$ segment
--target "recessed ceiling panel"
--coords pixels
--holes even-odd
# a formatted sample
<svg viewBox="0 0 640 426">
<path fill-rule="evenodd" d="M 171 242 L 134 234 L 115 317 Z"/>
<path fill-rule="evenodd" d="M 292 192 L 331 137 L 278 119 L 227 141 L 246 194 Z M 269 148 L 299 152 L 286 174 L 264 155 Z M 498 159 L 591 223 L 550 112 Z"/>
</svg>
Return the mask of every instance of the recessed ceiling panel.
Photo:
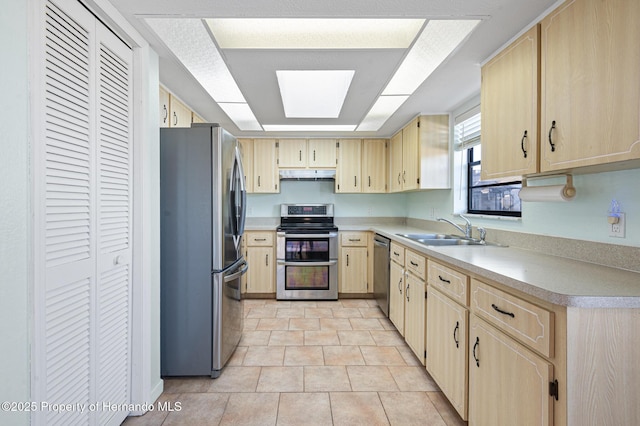
<svg viewBox="0 0 640 426">
<path fill-rule="evenodd" d="M 257 19 L 205 19 L 220 48 L 225 49 L 367 49 L 392 48 L 406 48 L 410 46 L 425 20 L 421 19 L 275 19 Z"/>
<path fill-rule="evenodd" d="M 386 85 L 402 60 L 405 49 L 355 50 L 244 50 L 232 49 L 223 51 L 223 55 L 235 80 L 251 107 L 258 120 L 262 124 L 359 124 Z M 301 123 L 299 119 L 285 117 L 276 75 L 276 70 L 354 70 L 354 76 L 339 117 L 334 119 L 310 118 Z"/>
</svg>

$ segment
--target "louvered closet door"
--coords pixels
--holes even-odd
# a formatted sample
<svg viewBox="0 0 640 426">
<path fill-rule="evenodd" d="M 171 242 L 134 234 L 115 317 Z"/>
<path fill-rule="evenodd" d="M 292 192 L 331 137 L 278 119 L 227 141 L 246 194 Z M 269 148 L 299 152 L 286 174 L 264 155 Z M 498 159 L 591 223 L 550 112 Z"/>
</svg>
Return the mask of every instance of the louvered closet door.
<svg viewBox="0 0 640 426">
<path fill-rule="evenodd" d="M 130 376 L 131 284 L 131 126 L 131 73 L 132 51 L 98 21 L 96 26 L 97 98 L 97 189 L 98 207 L 97 211 L 98 251 L 96 327 L 97 336 L 96 355 L 97 403 L 106 401 L 117 405 L 129 403 Z M 101 410 L 98 415 L 98 424 L 103 425 L 111 424 L 119 425 L 128 414 L 128 410 Z"/>
<path fill-rule="evenodd" d="M 131 51 L 75 0 L 43 1 L 42 102 L 41 138 L 37 141 L 37 188 L 36 219 L 39 225 L 36 235 L 40 273 L 36 286 L 35 380 L 34 399 L 51 404 L 121 404 L 130 402 L 131 220 L 131 81 Z M 85 410 L 60 411 L 44 410 L 33 414 L 34 423 L 50 425 L 120 424 L 127 413 L 110 410 Z"/>
</svg>

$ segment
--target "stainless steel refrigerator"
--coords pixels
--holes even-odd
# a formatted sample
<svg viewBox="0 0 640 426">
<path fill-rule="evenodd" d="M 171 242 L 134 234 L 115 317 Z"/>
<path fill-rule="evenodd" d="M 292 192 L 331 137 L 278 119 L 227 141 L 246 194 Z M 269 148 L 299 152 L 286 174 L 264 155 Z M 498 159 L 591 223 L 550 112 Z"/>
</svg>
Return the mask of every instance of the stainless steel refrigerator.
<svg viewBox="0 0 640 426">
<path fill-rule="evenodd" d="M 161 248 L 161 375 L 166 376 L 183 376 L 206 375 L 216 378 L 238 345 L 243 328 L 243 310 L 241 296 L 241 278 L 248 267 L 240 249 L 244 229 L 246 194 L 240 146 L 234 137 L 216 124 L 195 124 L 190 128 L 163 128 L 160 132 Z"/>
</svg>

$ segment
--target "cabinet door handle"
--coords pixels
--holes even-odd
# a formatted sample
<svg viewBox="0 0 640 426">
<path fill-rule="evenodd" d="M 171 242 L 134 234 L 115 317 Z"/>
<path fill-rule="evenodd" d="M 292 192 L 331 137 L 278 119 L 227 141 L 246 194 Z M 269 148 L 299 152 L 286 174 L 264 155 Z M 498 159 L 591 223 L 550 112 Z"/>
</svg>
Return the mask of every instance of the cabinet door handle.
<svg viewBox="0 0 640 426">
<path fill-rule="evenodd" d="M 401 184 L 401 175 L 399 172 L 398 177 L 398 184 Z"/>
<path fill-rule="evenodd" d="M 402 294 L 402 276 L 399 280 L 398 285 L 399 293 Z"/>
<path fill-rule="evenodd" d="M 476 354 L 476 351 L 479 347 L 479 337 L 476 337 L 476 341 L 473 347 L 473 356 L 476 363 L 476 366 L 479 367 L 479 359 Z"/>
<path fill-rule="evenodd" d="M 174 119 L 174 125 L 177 125 L 178 123 L 178 118 L 176 113 L 175 112 L 173 113 Z"/>
<path fill-rule="evenodd" d="M 357 176 L 354 176 L 354 187 L 358 186 L 357 185 Z"/>
<path fill-rule="evenodd" d="M 301 161 L 302 157 L 301 159 L 302 155 L 302 151 L 300 150 L 299 150 L 299 161 Z"/>
<path fill-rule="evenodd" d="M 410 288 L 410 285 L 408 282 L 406 288 L 405 293 L 407 301 L 408 303 L 410 300 L 409 292 Z"/>
<path fill-rule="evenodd" d="M 527 138 L 527 130 L 525 130 L 523 136 L 521 140 L 521 149 L 523 153 L 524 158 L 527 158 L 527 152 L 525 148 L 525 141 Z"/>
<path fill-rule="evenodd" d="M 349 256 L 347 253 L 346 258 L 346 265 L 348 268 L 349 264 Z"/>
<path fill-rule="evenodd" d="M 457 335 L 457 334 L 459 331 L 459 321 L 456 321 L 456 324 L 453 333 L 453 338 L 456 345 L 456 348 L 459 348 L 459 341 Z"/>
<path fill-rule="evenodd" d="M 315 163 L 316 159 L 316 150 L 313 150 L 313 160 Z"/>
<path fill-rule="evenodd" d="M 258 176 L 258 187 L 262 186 L 261 185 L 261 176 Z"/>
<path fill-rule="evenodd" d="M 265 259 L 265 265 L 268 266 L 269 266 L 269 256 L 270 255 L 266 254 Z"/>
<path fill-rule="evenodd" d="M 548 140 L 551 147 L 551 151 L 554 152 L 555 150 L 555 144 L 552 139 L 552 133 L 553 131 L 556 127 L 556 121 L 554 120 L 553 119 L 551 127 L 548 134 Z"/>
<path fill-rule="evenodd" d="M 371 178 L 372 177 L 368 176 L 368 187 L 371 187 Z"/>
<path fill-rule="evenodd" d="M 164 116 L 163 119 L 163 123 L 167 123 L 168 115 L 167 105 L 163 105 Z"/>
<path fill-rule="evenodd" d="M 450 284 L 451 282 L 451 281 L 444 278 L 440 275 L 438 275 L 439 280 L 445 283 Z"/>
<path fill-rule="evenodd" d="M 513 318 L 515 318 L 515 314 L 511 312 L 505 311 L 501 309 L 496 305 L 495 304 L 491 304 L 491 307 L 496 311 L 504 315 L 509 316 Z"/>
<path fill-rule="evenodd" d="M 402 180 L 402 181 L 406 183 L 406 171 L 403 171 Z"/>
</svg>

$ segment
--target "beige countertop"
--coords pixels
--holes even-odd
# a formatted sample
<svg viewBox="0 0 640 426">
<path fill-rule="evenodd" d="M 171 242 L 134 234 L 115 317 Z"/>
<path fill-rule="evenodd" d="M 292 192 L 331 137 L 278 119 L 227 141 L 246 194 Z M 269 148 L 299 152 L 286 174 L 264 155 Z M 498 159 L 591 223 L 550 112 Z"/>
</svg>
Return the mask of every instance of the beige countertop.
<svg viewBox="0 0 640 426">
<path fill-rule="evenodd" d="M 430 258 L 444 262 L 467 271 L 481 279 L 485 278 L 555 304 L 571 307 L 604 308 L 640 308 L 640 273 L 546 254 L 513 247 L 487 246 L 426 246 L 395 234 L 401 233 L 430 232 L 426 230 L 402 226 L 383 226 L 372 225 L 367 229 L 376 232 L 424 254 Z"/>
<path fill-rule="evenodd" d="M 339 224 L 340 231 L 374 231 L 435 260 L 439 260 L 452 266 L 467 271 L 474 276 L 490 280 L 554 304 L 570 307 L 599 308 L 640 308 L 640 273 L 562 257 L 514 247 L 486 246 L 426 246 L 397 235 L 407 233 L 427 233 L 431 230 L 393 224 L 361 224 Z M 275 230 L 277 222 L 271 223 L 252 223 L 245 228 L 250 231 Z"/>
</svg>

